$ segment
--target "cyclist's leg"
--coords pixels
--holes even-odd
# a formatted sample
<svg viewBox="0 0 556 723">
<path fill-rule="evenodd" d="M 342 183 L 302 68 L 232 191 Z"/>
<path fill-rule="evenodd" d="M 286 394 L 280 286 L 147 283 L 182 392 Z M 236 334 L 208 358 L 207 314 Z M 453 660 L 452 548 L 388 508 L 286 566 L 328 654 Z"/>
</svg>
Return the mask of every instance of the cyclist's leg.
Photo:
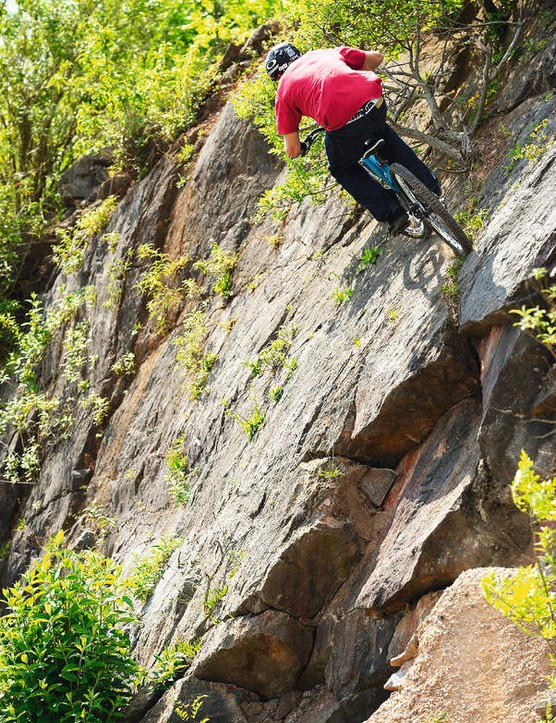
<svg viewBox="0 0 556 723">
<path fill-rule="evenodd" d="M 331 174 L 335 179 L 354 199 L 368 210 L 376 220 L 391 224 L 404 213 L 394 192 L 385 188 L 362 169 L 357 162 L 349 162 L 349 156 L 359 158 L 365 149 L 363 143 L 360 153 L 352 153 L 350 148 L 345 149 L 343 142 L 333 141 L 327 133 L 324 140 Z"/>
<path fill-rule="evenodd" d="M 441 191 L 439 182 L 435 174 L 418 157 L 408 144 L 406 144 L 394 130 L 385 123 L 384 132 L 384 136 L 386 143 L 381 152 L 390 163 L 398 163 L 406 167 L 434 193 L 439 196 Z"/>
<path fill-rule="evenodd" d="M 356 201 L 369 210 L 376 220 L 389 223 L 400 215 L 402 210 L 396 195 L 393 191 L 384 188 L 357 165 L 343 169 L 330 168 L 331 174 L 338 182 Z"/>
</svg>

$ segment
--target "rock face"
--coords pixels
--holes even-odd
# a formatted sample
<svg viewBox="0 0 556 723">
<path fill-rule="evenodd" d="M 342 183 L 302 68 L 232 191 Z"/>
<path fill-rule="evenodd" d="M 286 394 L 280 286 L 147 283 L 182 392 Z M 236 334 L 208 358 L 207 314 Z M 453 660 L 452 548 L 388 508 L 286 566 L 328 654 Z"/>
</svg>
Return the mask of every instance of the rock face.
<svg viewBox="0 0 556 723">
<path fill-rule="evenodd" d="M 534 723 L 540 719 L 535 708 L 548 700 L 545 679 L 551 673 L 549 643 L 527 635 L 486 603 L 481 588 L 481 579 L 490 569 L 474 569 L 464 573 L 446 590 L 418 630 L 418 645 L 408 656 L 406 673 L 400 683 L 400 688 L 368 719 L 367 723 L 396 723 L 403 721 L 443 720 L 440 716 L 462 723 L 493 720 L 511 723 Z"/>
<path fill-rule="evenodd" d="M 131 185 L 105 230 L 113 244 L 98 236 L 89 244 L 81 272 L 57 276 L 44 295 L 45 308 L 54 308 L 68 292 L 94 286 L 95 301 L 79 312 L 90 328 L 89 378 L 93 389 L 107 399 L 107 418 L 99 427 L 80 403 L 68 437 L 46 447 L 35 486 L 0 487 L 3 538 L 12 542 L 1 573 L 4 586 L 19 575 L 52 532 L 65 528 L 73 545 L 88 546 L 100 516 L 111 522 L 104 530 L 106 552 L 123 562 L 127 570 L 165 534 L 181 538 L 144 608 L 142 628 L 135 633 L 135 655 L 148 667 L 167 645 L 201 637 L 201 648 L 187 674 L 158 699 L 147 700 L 128 719 L 148 723 L 179 720 L 174 707 L 206 694 L 203 715 L 220 722 L 357 723 L 368 719 L 385 698 L 390 642 L 411 636 L 419 600 L 452 584 L 464 570 L 480 566 L 518 564 L 529 558 L 529 521 L 513 507 L 508 491 L 522 447 L 536 460 L 540 474 L 549 474 L 554 464 L 554 361 L 546 348 L 514 327 L 510 309 L 539 297 L 531 281 L 535 266 L 555 266 L 556 154 L 553 145 L 535 162 L 524 159 L 508 172 L 495 163 L 485 179 L 483 203 L 491 214 L 460 274 L 461 296 L 457 304 L 442 291 L 454 258 L 440 241 L 387 240 L 382 229 L 368 217 L 353 218 L 336 196 L 316 207 L 308 199 L 290 211 L 284 223 L 253 221 L 259 195 L 275 183 L 282 170 L 254 129 L 226 105 L 214 123 L 181 189 L 176 186 L 180 171 L 170 156 L 162 159 L 146 178 Z M 214 245 L 238 257 L 229 299 L 209 291 L 191 297 L 182 292 L 163 308 L 163 330 L 157 327 L 138 284 L 147 272 L 136 251 L 147 243 L 170 259 L 185 258 L 175 289 L 186 279 L 211 287 L 195 262 L 208 259 Z M 215 356 L 199 399 L 190 398 L 191 370 L 183 370 L 184 336 L 195 322 L 200 346 Z M 508 121 L 515 140 L 526 141 L 531 124 L 547 118 L 546 132 L 554 135 L 556 99 L 529 98 Z M 42 382 L 51 393 L 80 400 L 84 394 L 62 375 L 62 338 L 55 338 L 42 368 Z M 188 504 L 182 508 L 169 492 L 167 456 L 177 446 L 187 458 Z M 253 366 L 277 339 L 286 339 L 283 355 L 254 375 Z M 362 251 L 380 245 L 383 251 L 374 265 L 361 270 Z M 133 352 L 135 369 L 122 376 L 114 372 L 114 363 Z M 455 200 L 466 192 L 458 180 L 446 193 Z M 354 292 L 346 304 L 333 301 L 349 285 Z"/>
<path fill-rule="evenodd" d="M 60 180 L 60 194 L 65 207 L 74 208 L 87 201 L 108 178 L 108 168 L 113 164 L 113 159 L 107 155 L 98 154 L 94 156 L 84 156 L 63 174 Z"/>
</svg>

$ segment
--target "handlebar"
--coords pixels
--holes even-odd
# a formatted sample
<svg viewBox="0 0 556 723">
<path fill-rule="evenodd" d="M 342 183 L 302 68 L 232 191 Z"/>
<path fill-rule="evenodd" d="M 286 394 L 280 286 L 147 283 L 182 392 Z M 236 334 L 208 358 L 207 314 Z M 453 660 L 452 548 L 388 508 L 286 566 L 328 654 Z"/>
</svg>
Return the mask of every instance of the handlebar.
<svg viewBox="0 0 556 723">
<path fill-rule="evenodd" d="M 305 136 L 305 138 L 300 142 L 301 150 L 300 155 L 305 156 L 317 138 L 320 134 L 325 132 L 325 129 L 322 127 L 317 127 Z"/>
</svg>

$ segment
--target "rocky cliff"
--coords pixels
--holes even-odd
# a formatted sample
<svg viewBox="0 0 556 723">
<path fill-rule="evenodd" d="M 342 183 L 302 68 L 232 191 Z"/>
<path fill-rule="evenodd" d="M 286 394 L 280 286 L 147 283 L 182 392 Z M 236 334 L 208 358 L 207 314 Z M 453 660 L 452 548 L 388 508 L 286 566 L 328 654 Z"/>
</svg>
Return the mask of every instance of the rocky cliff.
<svg viewBox="0 0 556 723">
<path fill-rule="evenodd" d="M 468 568 L 518 564 L 530 558 L 530 522 L 514 509 L 508 490 L 522 448 L 545 474 L 554 470 L 555 361 L 545 347 L 517 329 L 510 309 L 539 302 L 533 269 L 556 263 L 556 150 L 554 143 L 556 97 L 517 74 L 506 102 L 481 139 L 482 162 L 474 171 L 479 207 L 489 210 L 487 220 L 459 274 L 459 295 L 445 291 L 454 256 L 436 237 L 426 242 L 389 238 L 368 215 L 353 215 L 336 196 L 319 207 L 306 200 L 291 211 L 284 223 L 253 221 L 258 199 L 284 172 L 253 127 L 238 119 L 229 103 L 213 117 L 186 172 L 170 152 L 122 196 L 107 228 L 90 240 L 79 272 L 56 272 L 42 298 L 46 309 L 59 308 L 67 294 L 93 286 L 94 296 L 56 335 L 41 369 L 43 387 L 76 407 L 68 433 L 46 447 L 36 484 L 0 487 L 2 529 L 11 546 L 3 566 L 4 585 L 19 576 L 50 534 L 66 528 L 70 544 L 85 545 L 100 538 L 106 552 L 130 567 L 163 539 L 176 543 L 160 580 L 144 605 L 142 624 L 134 633 L 137 657 L 147 666 L 171 643 L 201 638 L 200 649 L 186 675 L 165 692 L 138 700 L 128 719 L 148 723 L 177 720 L 174 704 L 207 694 L 201 713 L 215 723 L 278 721 L 317 723 L 365 721 L 386 698 L 390 641 L 409 623 L 420 600 L 449 586 Z M 102 420 L 78 403 L 86 393 L 63 373 L 63 339 L 78 322 L 87 322 L 90 385 L 107 402 Z M 138 251 L 146 243 L 168 261 L 182 259 L 172 302 L 163 307 L 164 325 L 157 324 L 141 283 L 147 268 Z M 216 292 L 207 262 L 214 247 L 237 257 L 230 293 Z M 544 152 L 508 164 L 508 148 L 526 144 L 542 122 Z M 470 178 L 446 175 L 443 185 L 452 210 L 463 206 Z M 190 499 L 181 505 L 169 489 L 171 454 L 179 454 L 179 472 Z M 132 354 L 134 361 L 123 375 L 116 363 Z M 192 399 L 191 386 L 201 368 L 204 376 Z M 548 68 L 555 43 L 541 51 Z"/>
</svg>

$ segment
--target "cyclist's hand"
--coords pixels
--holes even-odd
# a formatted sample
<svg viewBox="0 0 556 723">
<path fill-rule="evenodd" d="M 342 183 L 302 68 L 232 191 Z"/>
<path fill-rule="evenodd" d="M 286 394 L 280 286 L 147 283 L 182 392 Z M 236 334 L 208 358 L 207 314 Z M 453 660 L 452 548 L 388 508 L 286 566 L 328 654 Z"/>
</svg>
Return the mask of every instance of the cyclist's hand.
<svg viewBox="0 0 556 723">
<path fill-rule="evenodd" d="M 301 141 L 300 144 L 300 156 L 302 156 L 302 157 L 306 155 L 309 149 L 309 148 L 308 144 L 303 141 Z"/>
</svg>

